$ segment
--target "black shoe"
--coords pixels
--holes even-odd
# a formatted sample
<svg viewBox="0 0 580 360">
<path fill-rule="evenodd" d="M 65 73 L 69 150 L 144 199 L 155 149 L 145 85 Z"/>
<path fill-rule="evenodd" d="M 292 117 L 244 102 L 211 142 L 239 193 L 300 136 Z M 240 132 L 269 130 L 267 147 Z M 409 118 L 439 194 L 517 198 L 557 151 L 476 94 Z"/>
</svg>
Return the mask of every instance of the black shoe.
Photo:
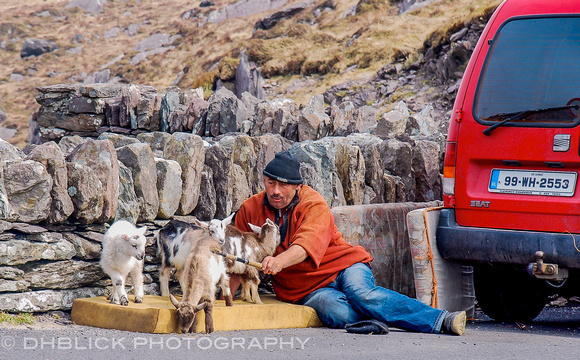
<svg viewBox="0 0 580 360">
<path fill-rule="evenodd" d="M 443 321 L 442 328 L 442 332 L 450 334 L 461 335 L 465 332 L 466 322 L 466 311 L 456 311 L 458 312 L 447 313 Z"/>
<path fill-rule="evenodd" d="M 358 322 L 346 325 L 346 331 L 350 333 L 363 334 L 388 334 L 389 330 L 387 325 L 377 320 L 369 319 L 371 320 L 365 320 Z"/>
</svg>

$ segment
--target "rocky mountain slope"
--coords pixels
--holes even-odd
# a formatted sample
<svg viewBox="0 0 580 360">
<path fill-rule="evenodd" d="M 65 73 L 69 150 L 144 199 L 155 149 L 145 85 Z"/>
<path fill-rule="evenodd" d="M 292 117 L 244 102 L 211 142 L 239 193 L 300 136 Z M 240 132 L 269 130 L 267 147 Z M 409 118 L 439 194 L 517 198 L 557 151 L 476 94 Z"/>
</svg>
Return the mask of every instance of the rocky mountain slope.
<svg viewBox="0 0 580 360">
<path fill-rule="evenodd" d="M 0 0 L 0 108 L 0 137 L 22 148 L 27 143 L 29 118 L 38 108 L 35 87 L 66 83 L 128 83 L 150 85 L 160 90 L 176 85 L 182 89 L 202 87 L 207 98 L 219 83 L 229 86 L 242 53 L 259 69 L 263 78 L 264 96 L 269 99 L 287 97 L 305 106 L 314 94 L 324 94 L 327 104 L 350 100 L 357 106 L 370 105 L 379 109 L 379 115 L 393 108 L 398 101 L 404 100 L 411 111 L 418 112 L 431 104 L 434 117 L 444 124 L 465 65 L 480 31 L 499 0 L 394 0 L 388 1 L 358 0 L 223 0 L 192 2 L 181 0 L 30 0 L 24 1 Z"/>
</svg>

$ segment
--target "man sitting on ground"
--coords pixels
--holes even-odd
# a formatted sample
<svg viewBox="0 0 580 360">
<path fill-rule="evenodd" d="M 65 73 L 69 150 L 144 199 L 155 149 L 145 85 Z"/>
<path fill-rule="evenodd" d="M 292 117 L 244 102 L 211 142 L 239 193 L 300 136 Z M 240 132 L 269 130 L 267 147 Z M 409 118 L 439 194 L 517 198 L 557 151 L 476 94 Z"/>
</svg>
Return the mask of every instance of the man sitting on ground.
<svg viewBox="0 0 580 360">
<path fill-rule="evenodd" d="M 264 224 L 268 217 L 280 226 L 281 242 L 273 256 L 266 257 L 262 263 L 264 273 L 272 275 L 272 283 L 277 297 L 283 301 L 305 305 L 314 308 L 322 322 L 329 327 L 344 328 L 348 325 L 371 320 L 411 331 L 462 335 L 465 331 L 466 315 L 464 311 L 450 313 L 445 310 L 436 309 L 399 293 L 376 285 L 370 267 L 372 257 L 362 246 L 353 246 L 343 239 L 335 224 L 333 216 L 324 198 L 311 187 L 304 185 L 300 172 L 300 163 L 288 150 L 277 154 L 264 170 L 264 191 L 247 199 L 235 216 L 235 226 L 244 231 L 251 231 L 247 224 Z"/>
</svg>

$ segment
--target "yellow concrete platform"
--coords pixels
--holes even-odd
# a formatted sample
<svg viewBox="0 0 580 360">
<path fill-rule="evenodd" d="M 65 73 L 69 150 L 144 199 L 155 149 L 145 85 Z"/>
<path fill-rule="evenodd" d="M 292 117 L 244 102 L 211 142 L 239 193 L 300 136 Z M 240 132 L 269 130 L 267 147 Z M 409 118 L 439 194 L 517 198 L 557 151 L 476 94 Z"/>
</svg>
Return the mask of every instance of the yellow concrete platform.
<svg viewBox="0 0 580 360">
<path fill-rule="evenodd" d="M 180 333 L 176 310 L 167 297 L 145 295 L 143 303 L 138 304 L 134 303 L 134 297 L 129 295 L 129 306 L 124 306 L 111 304 L 105 297 L 84 298 L 74 300 L 70 319 L 76 324 L 112 329 L 149 333 Z M 223 300 L 217 300 L 214 305 L 213 314 L 215 331 L 248 330 L 267 329 L 317 327 L 322 325 L 314 309 L 305 306 L 289 304 L 276 300 L 273 295 L 260 295 L 264 304 L 256 304 L 235 300 L 233 306 L 227 308 Z M 201 311 L 197 326 L 197 332 L 205 332 L 204 323 L 205 314 Z"/>
</svg>

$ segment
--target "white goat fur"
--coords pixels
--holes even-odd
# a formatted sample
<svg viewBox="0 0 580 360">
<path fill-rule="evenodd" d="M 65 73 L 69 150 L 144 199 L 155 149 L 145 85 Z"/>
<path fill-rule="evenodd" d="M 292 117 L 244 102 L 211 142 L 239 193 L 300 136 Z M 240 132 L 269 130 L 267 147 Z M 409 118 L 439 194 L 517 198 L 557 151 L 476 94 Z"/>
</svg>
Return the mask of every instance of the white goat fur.
<svg viewBox="0 0 580 360">
<path fill-rule="evenodd" d="M 183 296 L 180 303 L 174 296 L 170 294 L 171 301 L 178 311 L 178 316 L 181 333 L 191 333 L 195 332 L 197 324 L 197 312 L 203 309 L 205 312 L 205 329 L 208 334 L 214 331 L 212 313 L 216 290 L 216 284 L 219 283 L 223 291 L 226 306 L 232 306 L 232 295 L 229 286 L 229 276 L 226 272 L 226 267 L 224 258 L 211 252 L 212 250 L 217 251 L 221 251 L 221 246 L 220 241 L 210 236 L 202 236 L 195 242 L 186 262 L 182 277 L 183 285 Z"/>
<path fill-rule="evenodd" d="M 216 236 L 223 236 L 223 252 L 242 258 L 261 263 L 266 256 L 270 256 L 274 254 L 276 248 L 280 243 L 280 235 L 278 226 L 268 218 L 266 222 L 260 227 L 248 223 L 253 232 L 244 232 L 231 225 L 225 225 L 225 227 L 215 230 Z M 240 274 L 242 285 L 241 299 L 245 301 L 261 304 L 262 302 L 258 293 L 258 286 L 260 282 L 259 272 L 256 268 L 243 263 L 227 259 L 226 262 L 229 274 Z"/>
<path fill-rule="evenodd" d="M 128 306 L 128 298 L 125 288 L 125 284 L 128 274 L 130 273 L 134 286 L 136 303 L 142 303 L 144 294 L 143 285 L 143 266 L 145 254 L 146 239 L 144 235 L 148 227 L 136 228 L 133 224 L 124 220 L 119 220 L 111 225 L 104 235 L 102 246 L 102 251 L 100 264 L 104 272 L 111 277 L 113 288 L 111 296 L 111 303 Z"/>
</svg>

